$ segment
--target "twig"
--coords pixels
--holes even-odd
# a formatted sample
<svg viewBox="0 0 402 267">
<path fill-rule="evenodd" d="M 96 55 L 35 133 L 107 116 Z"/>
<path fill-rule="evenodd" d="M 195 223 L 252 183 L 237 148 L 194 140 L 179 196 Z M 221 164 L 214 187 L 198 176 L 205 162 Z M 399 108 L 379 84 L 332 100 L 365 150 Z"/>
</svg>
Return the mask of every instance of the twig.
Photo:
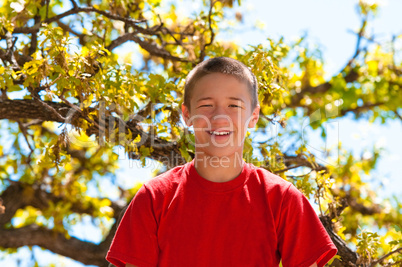
<svg viewBox="0 0 402 267">
<path fill-rule="evenodd" d="M 106 48 L 110 51 L 111 51 L 116 47 L 130 40 L 135 42 L 139 44 L 142 48 L 151 54 L 151 55 L 160 57 L 165 59 L 169 59 L 173 61 L 188 62 L 189 62 L 189 60 L 182 58 L 177 57 L 172 55 L 167 51 L 162 48 L 159 47 L 152 43 L 143 40 L 137 36 L 135 32 L 131 33 L 127 33 L 122 36 L 119 37 L 112 41 Z"/>
<path fill-rule="evenodd" d="M 379 41 L 375 40 L 375 35 L 371 36 L 373 37 L 364 36 L 365 35 L 361 36 L 361 38 L 366 40 L 372 43 L 374 43 L 380 45 L 381 43 Z M 356 32 L 350 29 L 350 30 L 347 31 L 354 34 L 356 34 Z"/>
<path fill-rule="evenodd" d="M 360 46 L 361 46 L 361 41 L 364 35 L 365 30 L 367 23 L 367 16 L 364 16 L 362 20 L 362 25 L 357 35 L 357 38 L 355 52 L 351 59 L 348 62 L 341 72 L 342 72 L 352 65 L 352 64 L 354 61 L 358 56 L 362 50 Z"/>
<path fill-rule="evenodd" d="M 395 250 L 390 252 L 386 254 L 380 258 L 371 263 L 372 264 L 368 267 L 373 267 L 377 264 L 380 263 L 388 257 L 396 253 L 402 253 L 402 248 L 397 248 L 399 249 L 395 249 Z"/>
<path fill-rule="evenodd" d="M 370 103 L 370 102 L 361 106 L 354 108 L 345 109 L 341 110 L 341 114 L 344 115 L 349 112 L 352 112 L 357 113 L 361 112 L 365 110 L 368 110 L 374 107 L 380 106 L 385 104 L 387 103 L 382 102 L 374 103 Z"/>
<path fill-rule="evenodd" d="M 396 109 L 394 112 L 397 117 L 402 121 L 402 117 L 398 112 Z"/>
<path fill-rule="evenodd" d="M 11 32 L 6 32 L 5 37 L 6 37 L 7 49 L 7 53 L 9 56 L 14 70 L 20 70 L 20 67 L 17 62 L 15 56 L 13 52 L 14 45 L 16 41 L 16 38 L 13 42 L 13 37 Z"/>
<path fill-rule="evenodd" d="M 73 0 L 70 0 L 71 4 L 72 4 L 74 9 L 78 8 L 78 7 L 77 3 Z"/>
<path fill-rule="evenodd" d="M 52 107 L 45 102 L 41 100 L 37 93 L 35 92 L 34 92 L 33 88 L 29 87 L 28 86 L 28 91 L 30 91 L 32 98 L 38 102 L 47 109 L 51 111 L 60 121 L 64 121 L 67 120 Z"/>
<path fill-rule="evenodd" d="M 24 124 L 23 123 L 23 127 L 27 128 L 33 125 L 41 125 L 43 122 L 44 121 L 39 119 L 35 119 L 33 120 L 32 120 Z"/>
<path fill-rule="evenodd" d="M 390 263 L 384 266 L 385 267 L 395 266 L 399 266 L 400 267 L 402 263 L 402 261 L 396 261 L 398 262 Z"/>
<path fill-rule="evenodd" d="M 38 40 L 38 31 L 35 31 L 31 33 L 31 41 L 28 53 L 28 55 L 31 55 L 36 52 Z M 34 18 L 34 23 L 40 23 L 41 18 L 39 14 L 36 14 Z"/>
<path fill-rule="evenodd" d="M 392 65 L 395 66 L 395 55 L 396 51 L 395 46 L 395 42 L 397 38 L 397 35 L 393 35 L 392 38 L 391 45 L 392 61 Z"/>
<path fill-rule="evenodd" d="M 94 121 L 84 114 L 80 108 L 79 108 L 75 105 L 70 102 L 63 96 L 63 91 L 58 97 L 66 104 L 81 114 L 82 117 L 99 129 L 101 129 L 101 128 L 98 123 Z M 102 128 L 104 128 L 103 126 Z"/>
<path fill-rule="evenodd" d="M 286 171 L 301 167 L 306 167 L 305 164 L 301 164 L 299 165 L 291 166 L 280 170 L 276 170 L 273 172 L 277 173 L 286 172 Z"/>
<path fill-rule="evenodd" d="M 67 25 L 61 22 L 62 21 L 57 21 L 58 26 L 64 30 L 64 31 L 69 32 L 73 34 L 78 37 L 81 45 L 85 45 L 85 37 L 89 37 L 89 35 L 88 35 L 74 31 L 72 28 Z M 100 39 L 102 38 L 97 34 L 91 32 L 91 34 L 95 36 Z"/>
<path fill-rule="evenodd" d="M 180 41 L 182 40 L 178 40 L 170 30 L 170 29 L 164 26 L 162 29 L 163 30 L 164 30 L 175 40 L 175 44 L 177 44 L 183 47 L 184 47 L 184 44 Z M 162 20 L 159 14 L 157 14 L 158 18 L 160 22 L 161 27 L 163 24 Z M 171 44 L 173 45 L 173 43 L 168 43 Z M 161 41 L 163 41 L 162 39 Z"/>
<path fill-rule="evenodd" d="M 46 2 L 46 21 L 48 18 L 49 8 L 50 0 L 45 0 Z"/>
<path fill-rule="evenodd" d="M 293 179 L 296 179 L 304 177 L 308 175 L 314 171 L 312 168 L 308 173 L 300 175 L 287 175 L 287 177 L 289 177 Z"/>
<path fill-rule="evenodd" d="M 31 163 L 31 159 L 32 155 L 34 152 L 34 150 L 29 142 L 28 138 L 28 134 L 25 127 L 21 122 L 20 120 L 17 120 L 19 127 L 23 135 L 28 146 L 30 150 L 30 152 L 25 161 L 29 168 L 33 171 L 35 171 L 34 170 L 30 163 Z"/>
<path fill-rule="evenodd" d="M 199 60 L 200 62 L 204 60 L 205 54 L 205 50 L 207 46 L 211 45 L 214 40 L 215 34 L 215 33 L 212 28 L 212 11 L 214 6 L 217 1 L 211 0 L 210 1 L 210 5 L 208 17 L 208 22 L 209 30 L 211 34 L 211 36 L 209 42 L 205 44 L 204 45 L 201 51 Z"/>
<path fill-rule="evenodd" d="M 31 152 L 31 155 L 34 151 L 30 143 L 29 142 L 28 138 L 28 134 L 25 127 L 21 122 L 19 119 L 18 122 L 17 120 L 20 129 L 22 133 L 23 134 L 27 144 Z"/>
<path fill-rule="evenodd" d="M 272 119 L 268 117 L 265 114 L 264 115 L 260 109 L 259 115 L 260 117 L 265 119 L 269 121 L 270 123 L 274 124 L 278 123 L 283 127 L 281 128 L 285 128 L 286 124 L 287 123 L 282 122 L 282 120 L 276 121 L 278 120 Z M 274 113 L 274 116 L 277 116 L 277 113 Z"/>
<path fill-rule="evenodd" d="M 1 93 L 1 98 L 2 100 L 6 100 L 9 99 L 7 95 L 7 90 L 4 88 L 2 88 L 0 89 Z"/>
<path fill-rule="evenodd" d="M 11 56 L 14 55 L 15 52 L 11 54 L 7 52 L 9 51 L 7 50 L 5 50 L 0 47 L 0 58 L 4 63 L 5 65 L 5 62 L 9 62 L 9 63 L 13 64 Z M 26 62 L 30 61 L 33 59 L 31 57 L 24 54 L 18 54 L 18 56 L 16 59 L 17 62 L 19 66 L 23 66 Z M 21 84 L 24 82 L 21 80 L 14 80 L 14 84 Z M 21 75 L 21 77 L 25 76 L 26 75 Z"/>
</svg>

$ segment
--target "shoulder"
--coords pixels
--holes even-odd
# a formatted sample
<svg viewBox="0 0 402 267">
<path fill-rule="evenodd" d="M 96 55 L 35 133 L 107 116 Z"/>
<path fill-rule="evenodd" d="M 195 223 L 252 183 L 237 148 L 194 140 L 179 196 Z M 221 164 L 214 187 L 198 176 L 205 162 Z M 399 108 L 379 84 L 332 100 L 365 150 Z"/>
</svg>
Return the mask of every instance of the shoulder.
<svg viewBox="0 0 402 267">
<path fill-rule="evenodd" d="M 293 184 L 287 181 L 283 178 L 277 175 L 272 173 L 266 169 L 261 167 L 258 167 L 250 163 L 245 164 L 249 170 L 250 176 L 250 182 L 255 182 L 263 186 L 273 189 L 275 189 L 283 191 L 287 191 L 292 187 L 294 187 Z"/>
<path fill-rule="evenodd" d="M 153 192 L 158 192 L 163 194 L 176 188 L 185 181 L 190 163 L 185 163 L 187 164 L 177 166 L 155 177 L 148 181 L 143 185 L 148 191 Z"/>
<path fill-rule="evenodd" d="M 252 188 L 259 190 L 262 189 L 265 195 L 271 200 L 285 204 L 286 203 L 290 203 L 296 201 L 298 202 L 305 197 L 292 183 L 277 175 L 261 167 L 256 167 L 255 165 L 248 163 L 249 172 L 250 176 L 248 181 L 248 185 Z"/>
</svg>

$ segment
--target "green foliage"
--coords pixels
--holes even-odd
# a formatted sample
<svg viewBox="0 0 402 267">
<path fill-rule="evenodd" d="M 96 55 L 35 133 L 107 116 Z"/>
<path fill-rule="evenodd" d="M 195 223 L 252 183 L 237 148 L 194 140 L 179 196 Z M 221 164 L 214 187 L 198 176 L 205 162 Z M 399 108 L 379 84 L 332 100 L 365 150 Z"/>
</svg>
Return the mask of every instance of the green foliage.
<svg viewBox="0 0 402 267">
<path fill-rule="evenodd" d="M 378 241 L 379 236 L 377 233 L 373 233 L 362 230 L 362 231 L 358 236 L 357 251 L 361 256 L 360 261 L 361 259 L 361 263 L 366 264 L 370 264 L 373 258 L 376 256 L 378 248 L 380 244 L 379 239 Z"/>
<path fill-rule="evenodd" d="M 86 10 L 72 9 L 73 1 L 15 1 L 5 0 L 0 7 L 0 108 L 7 101 L 25 100 L 32 105 L 17 109 L 24 101 L 2 111 L 0 155 L 0 194 L 8 205 L 7 193 L 17 185 L 22 189 L 12 199 L 18 204 L 8 222 L 0 221 L 1 230 L 18 229 L 34 224 L 61 234 L 69 239 L 74 227 L 89 216 L 94 224 L 101 229 L 104 241 L 113 234 L 112 226 L 118 218 L 122 202 L 127 203 L 138 190 L 140 183 L 127 189 L 115 175 L 119 167 L 117 150 L 145 165 L 149 159 L 165 163 L 169 167 L 192 160 L 195 152 L 193 135 L 181 122 L 180 117 L 184 80 L 195 64 L 208 57 L 229 56 L 246 64 L 257 75 L 261 115 L 255 131 L 248 133 L 244 147 L 244 159 L 279 175 L 292 183 L 319 206 L 320 216 L 329 216 L 334 223 L 333 230 L 351 247 L 356 247 L 360 257 L 358 264 L 394 264 L 402 261 L 402 204 L 397 197 L 378 200 L 376 191 L 363 177 L 372 175 L 382 151 L 376 147 L 369 149 L 370 157 L 357 157 L 338 144 L 328 151 L 328 164 L 323 164 L 306 143 L 305 131 L 318 131 L 324 140 L 327 136 L 326 122 L 352 114 L 354 118 L 383 123 L 401 117 L 402 90 L 401 63 L 396 60 L 396 48 L 391 49 L 400 36 L 387 43 L 378 43 L 357 49 L 356 54 L 339 73 L 327 79 L 321 47 L 310 47 L 307 36 L 290 43 L 283 38 L 276 40 L 268 38 L 266 44 L 242 47 L 231 41 L 221 41 L 222 22 L 228 20 L 234 6 L 242 1 L 200 1 L 201 7 L 190 15 L 179 14 L 176 2 L 164 6 L 161 0 L 137 1 L 80 1 L 75 3 Z M 369 1 L 359 1 L 358 10 L 363 21 L 359 38 L 363 38 L 367 27 L 379 7 Z M 16 249 L 4 247 L 5 253 L 14 253 Z M 271 131 L 276 127 L 287 131 Z M 99 245 L 99 250 L 105 249 L 106 245 Z M 334 262 L 343 260 L 341 254 Z M 263 136 L 265 141 L 255 141 Z M 14 108 L 19 114 L 10 113 Z"/>
</svg>

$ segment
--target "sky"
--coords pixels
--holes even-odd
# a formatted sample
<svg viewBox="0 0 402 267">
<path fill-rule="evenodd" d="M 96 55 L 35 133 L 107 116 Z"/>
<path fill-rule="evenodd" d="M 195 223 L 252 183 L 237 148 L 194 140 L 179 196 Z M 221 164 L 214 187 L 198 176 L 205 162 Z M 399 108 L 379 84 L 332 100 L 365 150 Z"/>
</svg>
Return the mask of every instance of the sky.
<svg viewBox="0 0 402 267">
<path fill-rule="evenodd" d="M 243 14 L 244 24 L 239 30 L 234 30 L 218 38 L 233 40 L 244 46 L 264 43 L 268 37 L 276 40 L 283 36 L 288 42 L 306 34 L 311 45 L 318 45 L 323 52 L 324 68 L 329 77 L 342 69 L 355 52 L 356 42 L 356 37 L 354 33 L 361 27 L 361 19 L 358 15 L 356 7 L 357 1 L 347 0 L 305 0 L 301 1 L 291 0 L 274 1 L 270 0 L 243 0 L 241 6 L 234 8 L 233 13 L 239 11 Z M 402 121 L 392 121 L 383 125 L 362 120 L 357 121 L 347 118 L 343 118 L 329 121 L 326 126 L 329 132 L 327 140 L 322 140 L 318 133 L 309 133 L 309 139 L 308 144 L 313 151 L 323 151 L 322 146 L 341 142 L 344 148 L 352 151 L 355 156 L 363 155 L 369 157 L 369 151 L 374 145 L 383 149 L 377 168 L 368 179 L 373 182 L 374 188 L 383 185 L 378 195 L 385 197 L 395 194 L 402 194 L 402 179 L 399 179 L 399 175 L 402 171 L 402 164 L 398 164 L 402 159 L 402 143 L 399 137 L 402 133 Z M 378 13 L 368 26 L 368 32 L 375 36 L 380 41 L 389 41 L 396 34 L 402 34 L 402 17 L 400 13 L 402 9 L 402 1 L 396 0 L 378 1 L 380 5 Z M 128 160 L 121 154 L 121 163 L 122 167 L 119 172 L 120 180 L 128 187 L 138 181 L 143 182 L 158 165 L 151 161 L 143 170 L 137 170 L 138 164 Z M 191 6 L 178 4 L 177 13 L 188 14 L 188 8 L 196 10 L 201 6 L 195 0 Z M 250 25 L 263 25 L 261 30 L 253 30 Z M 305 126 L 301 122 L 300 131 Z M 286 131 L 286 129 L 278 129 L 278 131 Z M 177 3 L 185 3 L 183 0 Z"/>
<path fill-rule="evenodd" d="M 230 38 L 243 45 L 255 45 L 265 41 L 267 37 L 277 39 L 282 36 L 287 40 L 292 40 L 307 33 L 308 39 L 322 48 L 324 60 L 326 62 L 325 69 L 329 75 L 334 74 L 342 68 L 355 51 L 356 36 L 350 32 L 359 29 L 361 23 L 356 11 L 356 1 L 348 0 L 274 0 L 242 0 L 242 6 L 234 10 L 242 10 L 245 24 L 250 25 L 265 25 L 262 30 L 248 30 L 240 32 L 233 31 L 223 38 Z M 361 155 L 374 144 L 385 149 L 376 169 L 368 179 L 372 180 L 374 187 L 383 184 L 384 188 L 379 190 L 380 197 L 385 197 L 395 194 L 401 196 L 402 192 L 402 181 L 399 177 L 402 172 L 402 143 L 400 139 L 402 131 L 402 121 L 395 121 L 382 125 L 377 123 L 371 124 L 365 121 L 355 121 L 347 118 L 331 121 L 329 127 L 334 126 L 330 131 L 328 143 L 340 140 L 344 147 L 352 150 L 355 155 Z M 402 17 L 400 13 L 402 9 L 402 1 L 397 0 L 384 1 L 375 20 L 369 26 L 370 31 L 381 40 L 390 40 L 392 34 L 402 34 Z M 118 179 L 127 187 L 133 186 L 137 182 L 144 182 L 158 166 L 151 160 L 145 169 L 140 170 L 137 163 L 129 160 L 120 152 L 120 160 L 121 168 L 117 174 Z M 34 255 L 42 267 L 52 262 L 57 262 L 57 266 L 82 266 L 69 260 L 34 248 Z M 31 266 L 32 262 L 25 256 L 30 254 L 23 248 L 17 255 L 2 259 L 0 254 L 0 266 Z M 319 137 L 312 134 L 309 143 L 310 147 L 319 149 L 324 143 Z M 77 229 L 77 235 L 90 232 L 96 233 L 96 229 L 89 230 Z M 21 265 L 17 265 L 15 259 L 19 257 L 24 259 Z M 178 10 L 184 1 L 179 1 Z M 91 235 L 87 235 L 85 239 L 91 239 Z M 193 8 L 198 8 L 195 3 Z M 301 130 L 303 125 L 299 125 Z"/>
<path fill-rule="evenodd" d="M 291 0 L 274 1 L 270 0 L 263 0 L 253 1 L 244 1 L 244 5 L 248 7 L 250 15 L 246 17 L 246 23 L 255 20 L 260 20 L 265 26 L 264 31 L 254 33 L 250 31 L 244 33 L 240 36 L 235 37 L 240 43 L 249 42 L 256 44 L 264 41 L 266 37 L 277 38 L 282 36 L 287 40 L 292 40 L 307 33 L 308 39 L 322 48 L 325 65 L 324 68 L 328 75 L 332 75 L 342 69 L 354 53 L 356 45 L 356 35 L 352 33 L 357 31 L 361 25 L 361 20 L 356 11 L 356 1 L 346 0 L 305 0 L 301 1 Z M 384 188 L 378 191 L 381 197 L 386 197 L 392 194 L 402 195 L 402 180 L 400 176 L 402 169 L 402 142 L 400 138 L 402 131 L 402 121 L 393 121 L 381 126 L 378 122 L 372 124 L 366 121 L 355 121 L 347 118 L 330 121 L 332 125 L 337 125 L 338 133 L 332 129 L 332 136 L 341 142 L 344 147 L 352 150 L 355 156 L 364 155 L 374 145 L 383 148 L 382 156 L 376 169 L 368 179 L 372 180 L 374 187 L 383 184 Z M 402 35 L 402 17 L 400 13 L 402 9 L 402 0 L 389 0 L 387 1 L 377 1 L 380 5 L 379 11 L 375 19 L 368 23 L 368 31 L 380 41 L 390 41 L 393 35 Z M 312 138 L 311 145 L 317 148 L 324 142 L 317 136 Z M 368 3 L 374 0 L 367 0 Z"/>
</svg>

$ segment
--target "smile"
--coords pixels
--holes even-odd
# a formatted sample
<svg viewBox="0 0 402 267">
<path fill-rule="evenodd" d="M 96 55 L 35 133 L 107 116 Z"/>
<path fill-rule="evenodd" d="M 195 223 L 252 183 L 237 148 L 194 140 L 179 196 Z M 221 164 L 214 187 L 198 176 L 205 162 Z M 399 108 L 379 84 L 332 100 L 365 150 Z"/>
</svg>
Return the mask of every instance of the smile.
<svg viewBox="0 0 402 267">
<path fill-rule="evenodd" d="M 209 131 L 207 132 L 211 135 L 215 135 L 219 136 L 228 135 L 232 132 L 228 131 L 218 131 L 220 132 L 216 131 Z"/>
</svg>

